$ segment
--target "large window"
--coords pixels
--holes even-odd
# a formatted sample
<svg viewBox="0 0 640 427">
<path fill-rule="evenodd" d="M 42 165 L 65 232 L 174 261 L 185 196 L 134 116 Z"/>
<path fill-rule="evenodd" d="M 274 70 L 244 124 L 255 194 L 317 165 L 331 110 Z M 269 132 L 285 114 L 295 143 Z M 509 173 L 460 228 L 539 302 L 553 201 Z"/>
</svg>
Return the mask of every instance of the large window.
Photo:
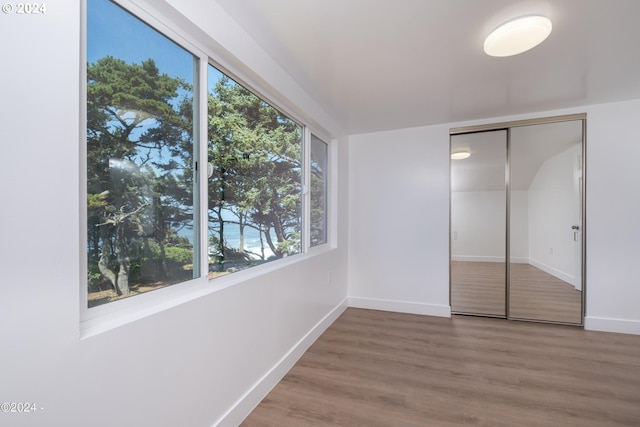
<svg viewBox="0 0 640 427">
<path fill-rule="evenodd" d="M 208 99 L 208 152 L 211 169 L 208 186 L 209 244 L 209 260 L 210 278 L 301 252 L 302 204 L 302 127 L 248 90 L 210 65 L 208 71 L 209 90 Z"/>
<path fill-rule="evenodd" d="M 194 145 L 192 136 L 194 123 L 193 93 L 195 61 L 193 55 L 108 0 L 89 0 L 87 6 L 87 233 L 88 307 L 93 306 L 186 280 L 199 275 L 197 264 L 197 249 L 194 244 L 197 228 L 194 218 Z"/>
<path fill-rule="evenodd" d="M 182 47 L 120 6 L 118 0 L 87 0 L 86 62 L 86 195 L 87 307 L 93 307 L 193 279 L 212 279 L 299 253 L 327 241 L 327 144 L 314 136 L 307 142 L 304 136 L 310 134 L 303 126 L 212 65 L 206 54 L 181 35 Z M 103 313 L 101 307 L 90 313 Z M 309 187 L 309 196 L 302 190 Z M 309 225 L 302 218 L 311 218 Z"/>
</svg>

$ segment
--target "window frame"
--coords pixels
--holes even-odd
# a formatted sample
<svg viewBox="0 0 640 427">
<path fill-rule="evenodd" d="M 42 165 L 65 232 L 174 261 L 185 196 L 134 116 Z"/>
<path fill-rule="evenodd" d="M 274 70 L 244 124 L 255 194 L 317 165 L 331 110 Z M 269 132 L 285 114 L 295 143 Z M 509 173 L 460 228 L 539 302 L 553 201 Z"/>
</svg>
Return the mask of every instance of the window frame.
<svg viewBox="0 0 640 427">
<path fill-rule="evenodd" d="M 174 284 L 152 291 L 89 308 L 87 281 L 88 262 L 86 254 L 87 234 L 87 96 L 87 2 L 92 0 L 81 0 L 80 92 L 80 127 L 79 131 L 80 155 L 79 163 L 80 185 L 80 253 L 79 268 L 80 338 L 86 338 L 183 303 L 246 281 L 299 262 L 309 256 L 335 247 L 335 239 L 333 201 L 336 195 L 333 184 L 334 162 L 334 141 L 327 132 L 317 127 L 311 128 L 300 109 L 281 100 L 281 95 L 255 82 L 261 79 L 220 46 L 204 43 L 194 35 L 203 32 L 196 25 L 183 19 L 179 21 L 172 16 L 172 9 L 165 7 L 161 9 L 146 0 L 109 0 L 194 56 L 197 64 L 194 68 L 198 73 L 194 81 L 194 106 L 197 102 L 199 110 L 194 118 L 198 123 L 193 136 L 195 169 L 194 208 L 194 229 L 197 221 L 198 232 L 194 236 L 194 249 L 199 255 L 200 266 L 199 275 L 192 279 Z M 226 276 L 213 279 L 208 279 L 208 214 L 207 161 L 208 157 L 207 102 L 207 68 L 211 65 L 254 94 L 301 127 L 301 157 L 302 161 L 301 182 L 301 252 L 296 254 Z M 311 132 L 328 145 L 326 195 L 327 212 L 326 219 L 327 242 L 310 247 L 310 138 Z"/>
<path fill-rule="evenodd" d="M 250 93 L 255 97 L 283 116 L 294 124 L 300 128 L 300 140 L 299 147 L 301 167 L 299 186 L 300 186 L 300 229 L 301 237 L 299 242 L 300 246 L 300 252 L 288 255 L 281 258 L 263 263 L 268 264 L 279 261 L 285 258 L 296 257 L 307 253 L 309 247 L 306 242 L 307 231 L 306 228 L 306 196 L 307 180 L 305 176 L 309 164 L 306 159 L 307 147 L 307 126 L 300 120 L 290 115 L 288 111 L 282 108 L 258 91 L 238 78 L 232 73 L 216 64 L 211 57 L 208 65 L 216 70 Z M 202 142 L 208 146 L 209 140 L 208 134 L 206 140 Z M 218 280 L 222 277 L 217 277 L 209 280 Z M 253 269 L 258 266 L 253 266 L 248 269 Z"/>
<path fill-rule="evenodd" d="M 308 237 L 308 250 L 311 251 L 315 248 L 323 247 L 327 245 L 331 246 L 332 241 L 331 237 L 330 226 L 332 214 L 331 207 L 331 199 L 330 194 L 332 194 L 331 186 L 332 164 L 331 160 L 332 146 L 331 142 L 323 137 L 320 133 L 309 130 L 309 136 L 306 140 L 306 150 L 309 154 L 304 164 L 307 165 L 305 177 L 308 190 L 308 206 L 306 210 L 307 217 L 307 229 L 306 234 Z M 321 142 L 326 145 L 325 171 L 323 170 L 324 180 L 325 214 L 324 223 L 325 231 L 324 229 L 325 238 L 324 242 L 314 245 L 311 242 L 311 226 L 312 224 L 311 217 L 311 150 L 312 136 Z"/>
<path fill-rule="evenodd" d="M 165 286 L 156 290 L 89 308 L 87 303 L 88 299 L 87 279 L 88 265 L 86 254 L 87 230 L 87 107 L 87 2 L 92 0 L 83 0 L 81 7 L 82 15 L 81 54 L 80 93 L 81 97 L 80 106 L 81 119 L 80 140 L 80 177 L 81 181 L 80 200 L 81 205 L 80 222 L 81 265 L 80 272 L 80 322 L 88 325 L 90 321 L 118 312 L 129 312 L 139 310 L 148 304 L 144 301 L 139 299 L 156 300 L 165 299 L 167 294 L 177 294 L 182 292 L 169 289 L 186 285 L 191 287 L 203 277 L 203 271 L 206 261 L 201 249 L 202 205 L 203 189 L 201 165 L 202 153 L 200 139 L 204 128 L 206 136 L 206 122 L 202 124 L 202 113 L 203 101 L 200 93 L 203 82 L 203 66 L 209 61 L 209 56 L 198 46 L 165 22 L 161 13 L 153 13 L 130 0 L 108 0 L 192 55 L 194 59 L 194 87 L 193 91 L 194 105 L 198 104 L 198 111 L 194 115 L 194 119 L 197 123 L 193 130 L 194 164 L 194 192 L 193 197 L 194 221 L 194 256 L 198 257 L 198 274 L 188 280 Z M 157 293 L 163 294 L 154 298 L 148 298 Z M 206 80 L 206 68 L 204 68 L 204 77 Z"/>
</svg>

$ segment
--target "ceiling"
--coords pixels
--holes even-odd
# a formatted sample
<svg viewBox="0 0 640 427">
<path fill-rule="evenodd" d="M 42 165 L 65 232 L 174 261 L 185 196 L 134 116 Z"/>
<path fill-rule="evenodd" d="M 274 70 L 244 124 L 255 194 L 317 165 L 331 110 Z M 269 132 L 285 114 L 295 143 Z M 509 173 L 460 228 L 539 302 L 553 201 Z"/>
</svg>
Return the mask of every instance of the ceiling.
<svg viewBox="0 0 640 427">
<path fill-rule="evenodd" d="M 544 162 L 569 149 L 577 149 L 582 143 L 582 120 L 530 125 L 511 128 L 510 145 L 510 189 L 527 191 Z M 451 192 L 504 191 L 507 153 L 507 130 L 497 130 L 484 132 L 454 135 L 451 138 L 451 152 L 469 151 L 471 155 L 468 159 L 451 161 Z"/>
<path fill-rule="evenodd" d="M 216 0 L 307 93 L 350 134 L 354 134 L 535 112 L 598 103 L 640 98 L 640 49 L 639 0 L 323 0 Z M 484 38 L 501 23 L 524 14 L 543 14 L 553 20 L 553 31 L 545 42 L 528 52 L 509 58 L 487 57 L 482 50 Z"/>
</svg>

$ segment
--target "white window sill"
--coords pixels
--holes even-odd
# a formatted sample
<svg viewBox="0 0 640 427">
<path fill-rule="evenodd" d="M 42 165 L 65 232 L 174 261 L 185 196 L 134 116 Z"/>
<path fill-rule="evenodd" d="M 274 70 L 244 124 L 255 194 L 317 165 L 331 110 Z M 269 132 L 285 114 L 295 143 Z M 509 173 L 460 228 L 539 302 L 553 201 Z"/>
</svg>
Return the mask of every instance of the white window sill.
<svg viewBox="0 0 640 427">
<path fill-rule="evenodd" d="M 84 319 L 80 324 L 80 339 L 86 339 L 164 311 L 185 303 L 259 277 L 328 252 L 335 249 L 328 244 L 324 244 L 310 249 L 307 253 L 294 255 L 275 261 L 224 276 L 209 280 L 208 277 L 202 277 L 125 299 L 89 309 L 84 310 Z M 80 304 L 86 304 L 85 300 Z"/>
</svg>

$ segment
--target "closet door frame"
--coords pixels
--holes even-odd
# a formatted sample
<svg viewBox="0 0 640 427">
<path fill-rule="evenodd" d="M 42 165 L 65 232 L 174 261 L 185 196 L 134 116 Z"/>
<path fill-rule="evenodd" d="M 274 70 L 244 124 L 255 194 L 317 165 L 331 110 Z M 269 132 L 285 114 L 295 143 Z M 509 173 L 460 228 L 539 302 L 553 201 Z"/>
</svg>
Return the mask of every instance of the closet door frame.
<svg viewBox="0 0 640 427">
<path fill-rule="evenodd" d="M 506 206 L 506 236 L 505 249 L 506 253 L 505 280 L 505 302 L 506 314 L 504 318 L 511 319 L 509 295 L 510 289 L 510 228 L 511 214 L 510 210 L 511 200 L 510 174 L 511 158 L 511 128 L 571 121 L 581 121 L 582 127 L 581 162 L 582 177 L 581 220 L 581 258 L 580 263 L 581 279 L 580 323 L 571 323 L 552 321 L 516 318 L 515 320 L 543 323 L 564 324 L 576 326 L 583 326 L 586 313 L 586 244 L 587 234 L 586 211 L 586 136 L 587 130 L 586 125 L 587 113 L 582 113 L 572 114 L 486 124 L 462 127 L 451 128 L 449 132 L 450 138 L 449 144 L 451 153 L 451 137 L 456 135 L 469 134 L 489 131 L 506 130 L 507 155 L 505 160 Z M 449 184 L 450 191 L 449 200 L 449 258 L 450 262 L 449 269 L 449 304 L 451 308 L 452 296 L 451 271 L 452 248 L 451 239 L 451 159 L 450 161 Z M 501 316 L 484 316 L 478 313 L 478 316 L 489 317 L 503 317 Z M 455 314 L 467 314 L 465 313 L 456 313 L 451 311 Z"/>
</svg>

